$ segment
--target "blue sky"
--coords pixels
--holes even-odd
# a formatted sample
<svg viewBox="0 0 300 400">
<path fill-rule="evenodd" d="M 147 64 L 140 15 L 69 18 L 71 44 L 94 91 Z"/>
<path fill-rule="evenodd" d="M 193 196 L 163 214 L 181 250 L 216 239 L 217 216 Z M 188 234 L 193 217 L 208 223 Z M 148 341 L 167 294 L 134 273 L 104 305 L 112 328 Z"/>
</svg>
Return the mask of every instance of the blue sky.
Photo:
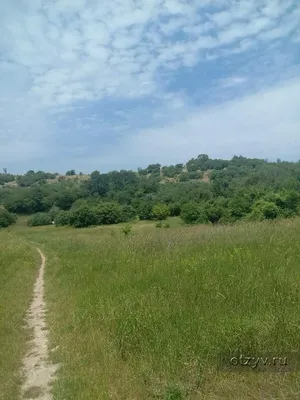
<svg viewBox="0 0 300 400">
<path fill-rule="evenodd" d="M 201 153 L 220 158 L 230 158 L 234 155 L 275 159 L 298 160 L 300 156 L 300 2 L 295 0 L 103 0 L 2 0 L 0 6 L 0 165 L 15 173 L 23 173 L 30 169 L 63 172 L 72 168 L 83 172 L 134 169 L 156 162 L 166 165 L 185 161 Z"/>
</svg>

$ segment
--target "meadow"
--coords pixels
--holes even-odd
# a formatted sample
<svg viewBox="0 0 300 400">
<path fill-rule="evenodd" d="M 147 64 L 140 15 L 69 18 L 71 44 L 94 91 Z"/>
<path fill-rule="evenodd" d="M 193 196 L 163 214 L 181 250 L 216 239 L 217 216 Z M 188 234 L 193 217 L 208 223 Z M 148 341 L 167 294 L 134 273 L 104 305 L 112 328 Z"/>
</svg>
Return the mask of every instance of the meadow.
<svg viewBox="0 0 300 400">
<path fill-rule="evenodd" d="M 204 226 L 182 227 L 175 219 L 170 229 L 157 229 L 154 224 L 134 224 L 131 235 L 125 236 L 119 226 L 82 229 L 48 227 L 32 228 L 17 226 L 12 229 L 14 235 L 29 243 L 39 246 L 47 256 L 46 282 L 47 321 L 50 332 L 51 348 L 59 346 L 52 356 L 54 361 L 61 364 L 54 390 L 54 400 L 119 399 L 160 399 L 165 400 L 200 399 L 298 399 L 300 394 L 300 368 L 284 373 L 274 373 L 271 367 L 264 373 L 245 367 L 240 370 L 224 370 L 222 362 L 240 354 L 256 357 L 267 355 L 288 358 L 289 363 L 297 361 L 300 343 L 299 327 L 300 323 L 300 219 L 277 221 L 278 222 L 243 223 L 232 226 Z"/>
<path fill-rule="evenodd" d="M 30 333 L 24 329 L 24 322 L 28 308 L 32 298 L 32 292 L 37 270 L 38 256 L 35 251 L 29 243 L 9 234 L 9 230 L 0 230 L 0 400 L 17 400 L 21 381 L 20 368 L 22 358 L 25 354 L 27 343 L 27 339 L 30 338 Z"/>
</svg>

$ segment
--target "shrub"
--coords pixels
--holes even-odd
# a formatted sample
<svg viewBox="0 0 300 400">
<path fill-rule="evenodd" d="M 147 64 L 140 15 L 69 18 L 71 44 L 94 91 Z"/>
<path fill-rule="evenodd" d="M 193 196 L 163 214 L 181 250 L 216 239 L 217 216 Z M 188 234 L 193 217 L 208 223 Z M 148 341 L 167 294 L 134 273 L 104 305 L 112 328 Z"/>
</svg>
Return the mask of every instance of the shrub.
<svg viewBox="0 0 300 400">
<path fill-rule="evenodd" d="M 170 224 L 168 223 L 167 222 L 164 226 L 164 228 L 170 228 Z"/>
<path fill-rule="evenodd" d="M 77 199 L 72 205 L 70 210 L 73 211 L 74 211 L 83 206 L 87 206 L 88 205 L 87 200 L 83 199 Z"/>
<path fill-rule="evenodd" d="M 204 210 L 202 209 L 201 208 L 199 204 L 195 203 L 187 203 L 182 207 L 180 216 L 183 221 L 184 222 L 188 224 L 202 223 L 206 223 L 208 222 L 208 218 Z"/>
<path fill-rule="evenodd" d="M 225 209 L 220 206 L 216 205 L 210 205 L 206 210 L 207 217 L 210 222 L 214 224 L 218 223 L 225 214 Z"/>
<path fill-rule="evenodd" d="M 170 212 L 169 207 L 165 204 L 157 204 L 153 207 L 152 212 L 152 216 L 153 214 L 154 218 L 160 221 L 164 220 L 169 216 Z"/>
<path fill-rule="evenodd" d="M 56 216 L 54 220 L 56 226 L 66 226 L 70 225 L 70 218 L 71 214 L 70 211 L 65 211 L 61 210 Z"/>
<path fill-rule="evenodd" d="M 122 222 L 122 218 L 123 218 L 121 206 L 115 203 L 103 203 L 98 205 L 98 206 L 94 208 L 94 212 L 96 216 L 96 224 L 99 225 L 103 225 L 116 224 Z"/>
<path fill-rule="evenodd" d="M 125 205 L 121 207 L 121 221 L 123 222 L 127 222 L 135 219 L 137 215 L 137 213 L 135 209 L 131 206 L 129 205 Z"/>
<path fill-rule="evenodd" d="M 37 213 L 35 214 L 34 214 L 30 217 L 29 218 L 27 222 L 27 225 L 32 227 L 39 226 L 51 225 L 52 223 L 52 219 L 49 213 Z"/>
<path fill-rule="evenodd" d="M 88 227 L 93 225 L 97 225 L 98 219 L 97 220 L 97 215 L 94 209 L 90 208 L 87 206 L 82 206 L 80 207 L 74 211 L 70 212 L 70 218 L 69 220 L 71 225 L 76 228 L 81 228 Z"/>
<path fill-rule="evenodd" d="M 279 216 L 280 216 L 280 210 L 278 206 L 275 203 L 263 200 L 260 200 L 254 204 L 251 214 L 249 215 L 249 219 L 252 220 L 262 220 L 266 219 L 270 220 L 275 219 Z"/>
<path fill-rule="evenodd" d="M 11 213 L 5 209 L 0 209 L 0 227 L 7 227 L 15 223 L 17 219 L 16 215 Z"/>
<path fill-rule="evenodd" d="M 162 222 L 158 222 L 157 224 L 156 222 L 156 226 L 155 224 L 156 228 L 162 228 Z"/>
<path fill-rule="evenodd" d="M 132 226 L 128 224 L 125 225 L 125 226 L 121 228 L 122 233 L 126 236 L 127 236 L 131 233 L 132 229 Z"/>
<path fill-rule="evenodd" d="M 52 220 L 55 220 L 56 217 L 60 211 L 60 209 L 56 206 L 52 206 L 52 207 L 49 211 L 49 215 L 50 215 Z"/>
<path fill-rule="evenodd" d="M 174 204 L 170 204 L 169 206 L 170 212 L 170 216 L 179 216 L 181 212 L 181 206 L 179 204 L 175 203 Z"/>
</svg>

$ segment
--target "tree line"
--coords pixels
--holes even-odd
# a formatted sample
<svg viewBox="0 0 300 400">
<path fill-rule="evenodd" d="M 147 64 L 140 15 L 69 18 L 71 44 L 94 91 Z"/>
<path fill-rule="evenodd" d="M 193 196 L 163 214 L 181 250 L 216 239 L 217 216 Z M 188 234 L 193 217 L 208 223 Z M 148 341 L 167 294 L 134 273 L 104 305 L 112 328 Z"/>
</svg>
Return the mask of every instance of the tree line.
<svg viewBox="0 0 300 400">
<path fill-rule="evenodd" d="M 180 216 L 184 223 L 233 223 L 239 220 L 256 220 L 286 218 L 300 215 L 300 162 L 288 162 L 279 160 L 272 162 L 265 160 L 234 156 L 231 160 L 212 159 L 203 153 L 185 163 L 168 166 L 153 163 L 146 168 L 135 171 L 128 170 L 114 171 L 102 174 L 98 171 L 92 172 L 86 180 L 74 179 L 56 179 L 58 174 L 29 171 L 24 176 L 13 177 L 18 187 L 7 187 L 3 184 L 9 182 L 6 174 L 0 174 L 0 183 L 5 186 L 0 188 L 0 201 L 5 210 L 11 214 L 30 215 L 29 224 L 35 225 L 52 223 L 77 227 L 125 222 L 138 218 L 142 220 L 163 220 L 168 216 Z M 69 170 L 66 175 L 76 175 L 75 170 Z M 54 179 L 55 183 L 49 183 L 47 179 Z"/>
</svg>

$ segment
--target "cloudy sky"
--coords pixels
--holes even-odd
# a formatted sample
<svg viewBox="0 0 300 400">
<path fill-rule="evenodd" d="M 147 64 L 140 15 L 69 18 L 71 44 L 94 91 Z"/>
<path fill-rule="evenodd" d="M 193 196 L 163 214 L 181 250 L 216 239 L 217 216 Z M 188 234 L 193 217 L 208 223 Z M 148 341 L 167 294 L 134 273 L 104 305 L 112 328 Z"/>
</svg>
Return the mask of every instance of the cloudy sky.
<svg viewBox="0 0 300 400">
<path fill-rule="evenodd" d="M 7 167 L 11 172 L 22 173 L 30 169 L 63 172 L 71 168 L 88 173 L 96 169 L 103 172 L 114 169 L 136 169 L 157 161 L 165 165 L 184 161 L 203 152 L 213 157 L 230 158 L 234 155 L 274 159 L 299 160 L 300 154 L 300 0 L 29 0 L 1 0 L 0 9 L 0 162 L 0 168 Z"/>
</svg>

